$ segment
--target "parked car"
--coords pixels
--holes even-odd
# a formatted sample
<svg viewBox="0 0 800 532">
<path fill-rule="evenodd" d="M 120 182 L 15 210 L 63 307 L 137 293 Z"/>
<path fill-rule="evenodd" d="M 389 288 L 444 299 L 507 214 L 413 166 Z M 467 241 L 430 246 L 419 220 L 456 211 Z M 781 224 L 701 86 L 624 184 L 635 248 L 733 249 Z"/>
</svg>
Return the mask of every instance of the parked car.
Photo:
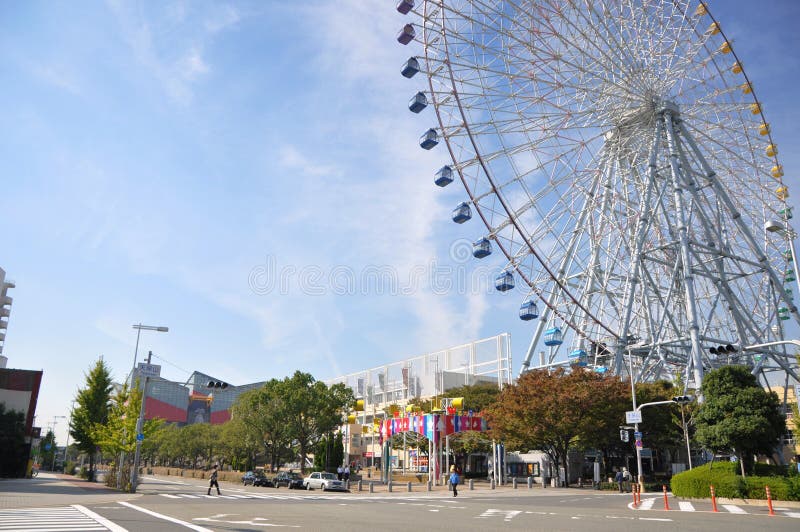
<svg viewBox="0 0 800 532">
<path fill-rule="evenodd" d="M 339 480 L 335 474 L 326 472 L 313 472 L 303 480 L 303 486 L 308 490 L 317 489 L 321 489 L 324 491 L 334 490 L 339 491 L 347 491 L 346 487 L 344 482 Z"/>
<path fill-rule="evenodd" d="M 278 488 L 284 485 L 291 489 L 300 489 L 304 487 L 304 479 L 300 474 L 293 472 L 279 472 L 273 479 L 273 483 L 276 488 Z"/>
<path fill-rule="evenodd" d="M 248 471 L 243 475 L 242 479 L 243 485 L 247 486 L 248 485 L 269 487 L 273 487 L 272 481 L 265 476 L 262 472 L 258 471 Z"/>
</svg>

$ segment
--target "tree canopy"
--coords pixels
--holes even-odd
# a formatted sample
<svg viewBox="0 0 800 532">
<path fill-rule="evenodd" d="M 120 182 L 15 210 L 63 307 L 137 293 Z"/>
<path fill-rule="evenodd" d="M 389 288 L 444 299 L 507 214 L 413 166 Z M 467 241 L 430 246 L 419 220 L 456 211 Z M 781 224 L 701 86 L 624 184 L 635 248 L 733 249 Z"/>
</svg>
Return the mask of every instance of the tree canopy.
<svg viewBox="0 0 800 532">
<path fill-rule="evenodd" d="M 110 406 L 110 396 L 112 385 L 110 370 L 101 357 L 86 376 L 86 384 L 84 388 L 79 390 L 76 398 L 77 406 L 73 413 L 70 433 L 80 450 L 89 454 L 89 479 L 94 480 L 94 460 L 98 445 L 95 435 L 95 426 L 107 423 Z"/>
<path fill-rule="evenodd" d="M 771 455 L 786 429 L 785 418 L 782 414 L 779 397 L 773 392 L 768 392 L 759 385 L 755 377 L 746 366 L 725 366 L 707 373 L 703 380 L 702 391 L 705 401 L 700 406 L 695 416 L 696 430 L 695 439 L 707 448 L 717 452 L 729 452 L 737 456 L 741 465 L 742 476 L 749 469 L 755 454 L 761 453 Z"/>
<path fill-rule="evenodd" d="M 505 442 L 507 448 L 524 451 L 535 449 L 545 451 L 554 463 L 561 464 L 569 474 L 567 452 L 572 447 L 584 448 L 597 447 L 609 438 L 609 434 L 616 432 L 628 404 L 627 385 L 616 378 L 574 368 L 569 370 L 562 368 L 555 370 L 533 370 L 522 375 L 515 384 L 506 386 L 497 401 L 485 409 L 493 436 Z"/>
</svg>

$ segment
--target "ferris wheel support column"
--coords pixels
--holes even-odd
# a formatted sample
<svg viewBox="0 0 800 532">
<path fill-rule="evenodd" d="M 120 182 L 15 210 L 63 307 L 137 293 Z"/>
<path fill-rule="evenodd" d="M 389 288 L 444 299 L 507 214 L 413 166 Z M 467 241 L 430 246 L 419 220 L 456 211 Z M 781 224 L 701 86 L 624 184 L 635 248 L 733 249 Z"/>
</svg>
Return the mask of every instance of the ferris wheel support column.
<svg viewBox="0 0 800 532">
<path fill-rule="evenodd" d="M 748 245 L 756 256 L 758 261 L 764 268 L 775 286 L 782 286 L 782 281 L 772 269 L 766 256 L 761 250 L 757 244 L 750 229 L 742 219 L 741 214 L 735 206 L 726 191 L 721 185 L 715 172 L 708 163 L 684 124 L 680 123 L 678 125 L 683 136 L 699 161 L 706 175 L 706 179 L 711 183 L 716 194 L 724 203 L 729 210 L 736 225 L 742 232 Z M 780 297 L 787 305 L 796 322 L 800 325 L 800 317 L 797 306 L 784 293 L 780 293 Z"/>
<path fill-rule="evenodd" d="M 632 258 L 632 269 L 628 284 L 624 305 L 624 316 L 622 322 L 621 340 L 627 341 L 633 304 L 636 288 L 640 281 L 639 272 L 642 251 L 647 233 L 647 227 L 650 222 L 652 189 L 654 185 L 657 168 L 658 147 L 663 125 L 659 119 L 655 126 L 655 132 L 649 158 L 648 169 L 648 181 L 642 205 L 641 214 L 638 225 L 634 252 Z M 615 366 L 617 375 L 621 375 L 623 352 L 623 346 L 620 342 L 617 348 L 615 358 Z M 631 358 L 629 366 L 632 380 L 633 380 L 633 367 Z M 632 357 L 632 353 L 628 349 L 628 356 Z"/>
<path fill-rule="evenodd" d="M 678 226 L 678 236 L 683 273 L 684 288 L 686 297 L 686 308 L 692 356 L 693 371 L 695 382 L 695 386 L 699 391 L 703 378 L 703 368 L 701 356 L 702 348 L 700 344 L 697 314 L 696 298 L 689 246 L 686 213 L 683 195 L 686 180 L 680 162 L 679 148 L 675 133 L 674 124 L 678 119 L 677 114 L 677 106 L 671 102 L 663 102 L 661 117 L 664 123 L 669 151 L 669 162 L 671 173 Z M 702 395 L 698 395 L 698 401 L 702 401 Z"/>
</svg>

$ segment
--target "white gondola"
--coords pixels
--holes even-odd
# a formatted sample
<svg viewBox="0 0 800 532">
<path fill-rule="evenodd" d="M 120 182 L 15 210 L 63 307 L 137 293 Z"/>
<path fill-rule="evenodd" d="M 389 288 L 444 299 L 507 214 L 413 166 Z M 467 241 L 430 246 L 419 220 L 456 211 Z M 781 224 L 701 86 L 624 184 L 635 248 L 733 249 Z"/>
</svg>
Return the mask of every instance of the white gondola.
<svg viewBox="0 0 800 532">
<path fill-rule="evenodd" d="M 416 113 L 420 112 L 427 107 L 428 103 L 425 93 L 420 91 L 413 96 L 409 102 L 408 106 L 410 111 Z"/>
<path fill-rule="evenodd" d="M 532 296 L 524 301 L 520 307 L 519 312 L 519 318 L 525 321 L 529 321 L 538 318 L 538 310 L 535 299 Z"/>
<path fill-rule="evenodd" d="M 492 251 L 491 243 L 488 238 L 484 237 L 473 243 L 472 247 L 473 249 L 472 253 L 475 258 L 484 258 L 490 255 Z"/>
<path fill-rule="evenodd" d="M 419 61 L 414 57 L 410 57 L 403 66 L 401 70 L 402 75 L 407 78 L 411 78 L 419 72 L 420 72 L 420 68 Z"/>
<path fill-rule="evenodd" d="M 424 149 L 429 150 L 436 146 L 439 142 L 437 133 L 435 129 L 431 128 L 424 133 L 420 138 L 420 146 Z"/>
<path fill-rule="evenodd" d="M 505 292 L 510 290 L 514 288 L 515 284 L 514 278 L 510 271 L 504 271 L 496 277 L 495 282 L 495 287 L 498 291 Z"/>
<path fill-rule="evenodd" d="M 436 172 L 434 181 L 437 186 L 444 187 L 448 185 L 454 181 L 452 167 L 445 165 Z"/>
<path fill-rule="evenodd" d="M 452 220 L 457 223 L 461 224 L 471 219 L 471 207 L 465 202 L 461 202 L 452 212 Z"/>
</svg>

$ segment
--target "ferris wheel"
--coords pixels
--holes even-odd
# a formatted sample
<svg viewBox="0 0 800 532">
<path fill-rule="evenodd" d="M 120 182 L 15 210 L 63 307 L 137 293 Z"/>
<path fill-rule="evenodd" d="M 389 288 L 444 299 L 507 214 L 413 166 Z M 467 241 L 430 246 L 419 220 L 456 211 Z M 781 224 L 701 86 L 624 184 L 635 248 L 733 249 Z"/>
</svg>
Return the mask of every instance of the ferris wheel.
<svg viewBox="0 0 800 532">
<path fill-rule="evenodd" d="M 522 291 L 519 318 L 535 323 L 522 371 L 529 369 L 540 351 L 539 366 L 567 361 L 602 372 L 632 375 L 637 380 L 680 376 L 699 387 L 705 370 L 731 363 L 751 365 L 755 371 L 782 370 L 796 376 L 792 357 L 782 344 L 786 319 L 800 322 L 793 292 L 797 273 L 790 205 L 776 146 L 752 82 L 706 2 L 690 0 L 399 0 L 397 10 L 407 17 L 397 39 L 414 53 L 401 68 L 402 75 L 417 83 L 408 109 L 428 119 L 419 146 L 442 151 L 442 165 L 433 177 L 439 187 L 459 180 L 466 191 L 465 201 L 454 208 L 452 219 L 459 224 L 478 217 L 483 224 L 472 254 L 480 259 L 499 251 L 505 264 L 494 283 L 499 291 Z"/>
</svg>

